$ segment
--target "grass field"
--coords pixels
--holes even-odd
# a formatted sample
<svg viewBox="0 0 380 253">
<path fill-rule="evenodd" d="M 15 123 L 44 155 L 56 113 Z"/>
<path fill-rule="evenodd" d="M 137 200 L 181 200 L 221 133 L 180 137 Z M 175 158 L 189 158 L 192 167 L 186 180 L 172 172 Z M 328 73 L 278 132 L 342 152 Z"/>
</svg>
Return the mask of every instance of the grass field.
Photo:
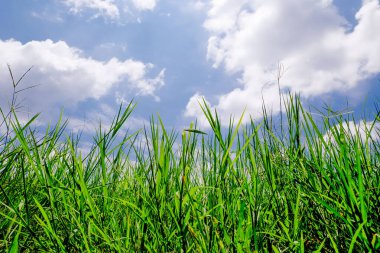
<svg viewBox="0 0 380 253">
<path fill-rule="evenodd" d="M 380 148 L 379 137 L 380 109 L 373 116 L 373 120 L 354 124 L 351 114 L 320 117 L 305 111 L 298 96 L 290 96 L 286 102 L 282 128 L 273 124 L 270 116 L 263 110 L 263 120 L 245 125 L 241 124 L 241 118 L 224 131 L 217 114 L 209 109 L 205 103 L 199 103 L 213 130 L 206 133 L 198 130 L 195 124 L 177 132 L 167 130 L 159 117 L 152 118 L 150 125 L 137 132 L 124 131 L 127 125 L 135 104 L 120 107 L 110 129 L 99 128 L 93 139 L 93 147 L 86 153 L 81 153 L 79 137 L 65 130 L 66 122 L 61 121 L 42 132 L 32 127 L 37 115 L 25 124 L 21 124 L 16 113 L 3 114 L 2 124 L 5 131 L 1 134 L 0 163 L 0 252 L 314 252 L 380 252 Z"/>
</svg>

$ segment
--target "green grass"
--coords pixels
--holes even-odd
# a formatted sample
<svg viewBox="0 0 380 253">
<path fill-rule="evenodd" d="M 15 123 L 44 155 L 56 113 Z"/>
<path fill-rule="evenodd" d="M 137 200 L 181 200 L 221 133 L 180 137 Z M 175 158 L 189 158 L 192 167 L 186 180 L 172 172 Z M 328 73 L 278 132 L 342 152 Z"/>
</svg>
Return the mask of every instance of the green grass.
<svg viewBox="0 0 380 253">
<path fill-rule="evenodd" d="M 88 154 L 81 154 L 79 137 L 65 131 L 66 123 L 61 120 L 54 126 L 47 128 L 45 133 L 38 132 L 32 126 L 37 116 L 25 124 L 21 124 L 15 111 L 3 116 L 3 124 L 7 130 L 1 137 L 0 160 L 0 252 L 380 252 L 380 151 L 379 134 L 374 126 L 380 122 L 380 110 L 367 125 L 374 130 L 367 129 L 364 138 L 359 138 L 360 128 L 344 128 L 352 118 L 349 114 L 315 118 L 303 108 L 299 96 L 290 96 L 287 102 L 282 131 L 278 132 L 264 107 L 262 121 L 243 125 L 241 119 L 224 130 L 217 114 L 204 103 L 200 104 L 212 130 L 206 133 L 198 130 L 196 124 L 180 132 L 168 131 L 159 117 L 152 118 L 149 126 L 134 133 L 124 131 L 134 107 L 132 103 L 119 109 L 110 129 L 99 128 L 93 139 L 93 145 Z M 325 138 L 328 132 L 332 138 Z"/>
</svg>

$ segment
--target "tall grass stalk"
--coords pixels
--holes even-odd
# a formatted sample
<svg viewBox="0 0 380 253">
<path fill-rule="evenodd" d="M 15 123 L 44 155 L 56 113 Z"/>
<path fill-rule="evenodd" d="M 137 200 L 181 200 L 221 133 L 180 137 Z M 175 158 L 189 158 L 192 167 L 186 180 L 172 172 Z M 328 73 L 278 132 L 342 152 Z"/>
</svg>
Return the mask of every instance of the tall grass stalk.
<svg viewBox="0 0 380 253">
<path fill-rule="evenodd" d="M 316 119 L 303 108 L 299 96 L 290 95 L 285 104 L 287 126 L 279 135 L 274 131 L 271 116 L 263 109 L 263 120 L 243 125 L 241 116 L 236 125 L 231 118 L 228 128 L 224 131 L 217 112 L 213 112 L 203 100 L 201 107 L 211 127 L 209 132 L 200 131 L 194 123 L 182 132 L 168 131 L 159 116 L 151 118 L 150 125 L 134 133 L 124 131 L 135 105 L 121 106 L 110 128 L 99 127 L 88 155 L 81 154 L 79 137 L 65 131 L 66 123 L 60 119 L 56 125 L 48 128 L 43 136 L 31 127 L 38 116 L 33 117 L 25 124 L 21 124 L 17 114 L 13 110 L 12 117 L 2 114 L 9 128 L 3 135 L 0 157 L 0 251 L 5 252 L 378 252 L 380 248 L 380 176 L 379 131 L 374 135 L 380 120 L 378 110 L 373 122 L 368 122 L 364 136 L 361 128 L 348 126 L 354 119 L 349 115 Z"/>
</svg>

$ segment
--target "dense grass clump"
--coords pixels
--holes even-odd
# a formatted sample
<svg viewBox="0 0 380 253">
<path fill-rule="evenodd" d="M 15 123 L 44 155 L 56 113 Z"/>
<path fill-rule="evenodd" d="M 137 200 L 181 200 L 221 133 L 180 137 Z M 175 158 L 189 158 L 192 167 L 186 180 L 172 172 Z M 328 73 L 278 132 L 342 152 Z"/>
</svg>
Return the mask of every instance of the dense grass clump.
<svg viewBox="0 0 380 253">
<path fill-rule="evenodd" d="M 0 252 L 7 252 L 313 252 L 378 252 L 380 248 L 380 148 L 378 127 L 380 120 L 379 111 L 372 122 L 351 124 L 350 114 L 316 119 L 302 107 L 299 97 L 290 97 L 286 104 L 286 118 L 281 132 L 272 126 L 270 117 L 264 113 L 264 120 L 243 126 L 240 121 L 223 131 L 217 114 L 212 112 L 205 104 L 200 104 L 213 130 L 206 134 L 193 125 L 179 133 L 167 130 L 159 117 L 151 119 L 151 125 L 134 133 L 124 131 L 134 105 L 121 107 L 110 128 L 98 130 L 91 149 L 86 153 L 81 152 L 79 138 L 64 131 L 66 123 L 59 121 L 56 126 L 48 128 L 44 134 L 35 131 L 32 125 L 37 116 L 22 125 L 14 111 L 2 120 L 8 129 L 1 137 L 0 158 Z"/>
</svg>

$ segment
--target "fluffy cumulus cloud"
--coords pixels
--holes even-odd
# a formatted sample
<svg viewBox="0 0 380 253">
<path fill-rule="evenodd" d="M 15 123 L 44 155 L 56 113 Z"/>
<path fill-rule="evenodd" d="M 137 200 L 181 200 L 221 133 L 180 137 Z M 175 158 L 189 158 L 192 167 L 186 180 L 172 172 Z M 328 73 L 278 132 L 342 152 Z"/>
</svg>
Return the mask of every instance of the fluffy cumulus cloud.
<svg viewBox="0 0 380 253">
<path fill-rule="evenodd" d="M 114 87 L 118 85 L 119 89 L 131 90 L 135 93 L 130 95 L 152 96 L 158 100 L 158 98 L 155 94 L 156 90 L 164 85 L 164 69 L 158 74 L 153 76 L 150 72 L 154 68 L 153 64 L 129 59 L 123 61 L 116 58 L 112 58 L 106 62 L 96 60 L 85 56 L 79 49 L 71 47 L 63 41 L 54 42 L 50 40 L 40 41 L 33 41 L 23 44 L 18 41 L 12 40 L 0 41 L 0 82 L 2 85 L 1 103 L 9 99 L 9 94 L 11 93 L 10 76 L 7 69 L 7 64 L 10 65 L 16 79 L 22 75 L 29 67 L 33 66 L 32 70 L 28 73 L 27 77 L 20 85 L 19 89 L 27 87 L 31 85 L 40 85 L 23 93 L 27 95 L 25 104 L 35 110 L 44 111 L 57 106 L 66 106 L 75 105 L 79 102 L 89 99 L 99 99 L 104 96 Z M 4 88 L 8 91 L 4 93 Z"/>
<path fill-rule="evenodd" d="M 193 116 L 197 117 L 198 124 L 202 127 L 207 126 L 208 123 L 206 118 L 200 106 L 204 106 L 204 101 L 208 107 L 211 104 L 202 96 L 198 93 L 197 93 L 191 97 L 187 104 L 185 112 L 185 116 L 191 117 Z"/>
<path fill-rule="evenodd" d="M 130 12 L 130 8 L 134 8 L 138 11 L 143 11 L 152 10 L 156 7 L 157 0 L 132 0 L 128 1 L 124 0 L 61 0 L 64 4 L 68 6 L 71 12 L 76 14 L 88 11 L 95 13 L 95 17 L 103 17 L 115 20 L 120 18 L 121 14 L 125 12 Z"/>
<path fill-rule="evenodd" d="M 364 80 L 380 72 L 380 33 L 375 31 L 380 31 L 380 6 L 378 0 L 365 0 L 356 14 L 356 24 L 350 24 L 341 16 L 331 0 L 212 0 L 209 6 L 208 15 L 204 25 L 210 36 L 208 42 L 208 52 L 207 56 L 215 68 L 223 68 L 227 73 L 240 75 L 240 86 L 225 94 L 220 94 L 213 106 L 226 118 L 231 114 L 241 113 L 245 107 L 254 114 L 260 111 L 263 99 L 270 105 L 274 113 L 279 112 L 279 99 L 277 81 L 277 76 L 281 76 L 280 82 L 282 91 L 300 92 L 305 97 L 318 96 L 333 92 L 345 92 L 357 87 Z M 189 116 L 196 116 L 192 101 L 200 94 L 196 94 L 189 102 L 186 113 Z M 283 67 L 279 74 L 279 62 Z"/>
</svg>

